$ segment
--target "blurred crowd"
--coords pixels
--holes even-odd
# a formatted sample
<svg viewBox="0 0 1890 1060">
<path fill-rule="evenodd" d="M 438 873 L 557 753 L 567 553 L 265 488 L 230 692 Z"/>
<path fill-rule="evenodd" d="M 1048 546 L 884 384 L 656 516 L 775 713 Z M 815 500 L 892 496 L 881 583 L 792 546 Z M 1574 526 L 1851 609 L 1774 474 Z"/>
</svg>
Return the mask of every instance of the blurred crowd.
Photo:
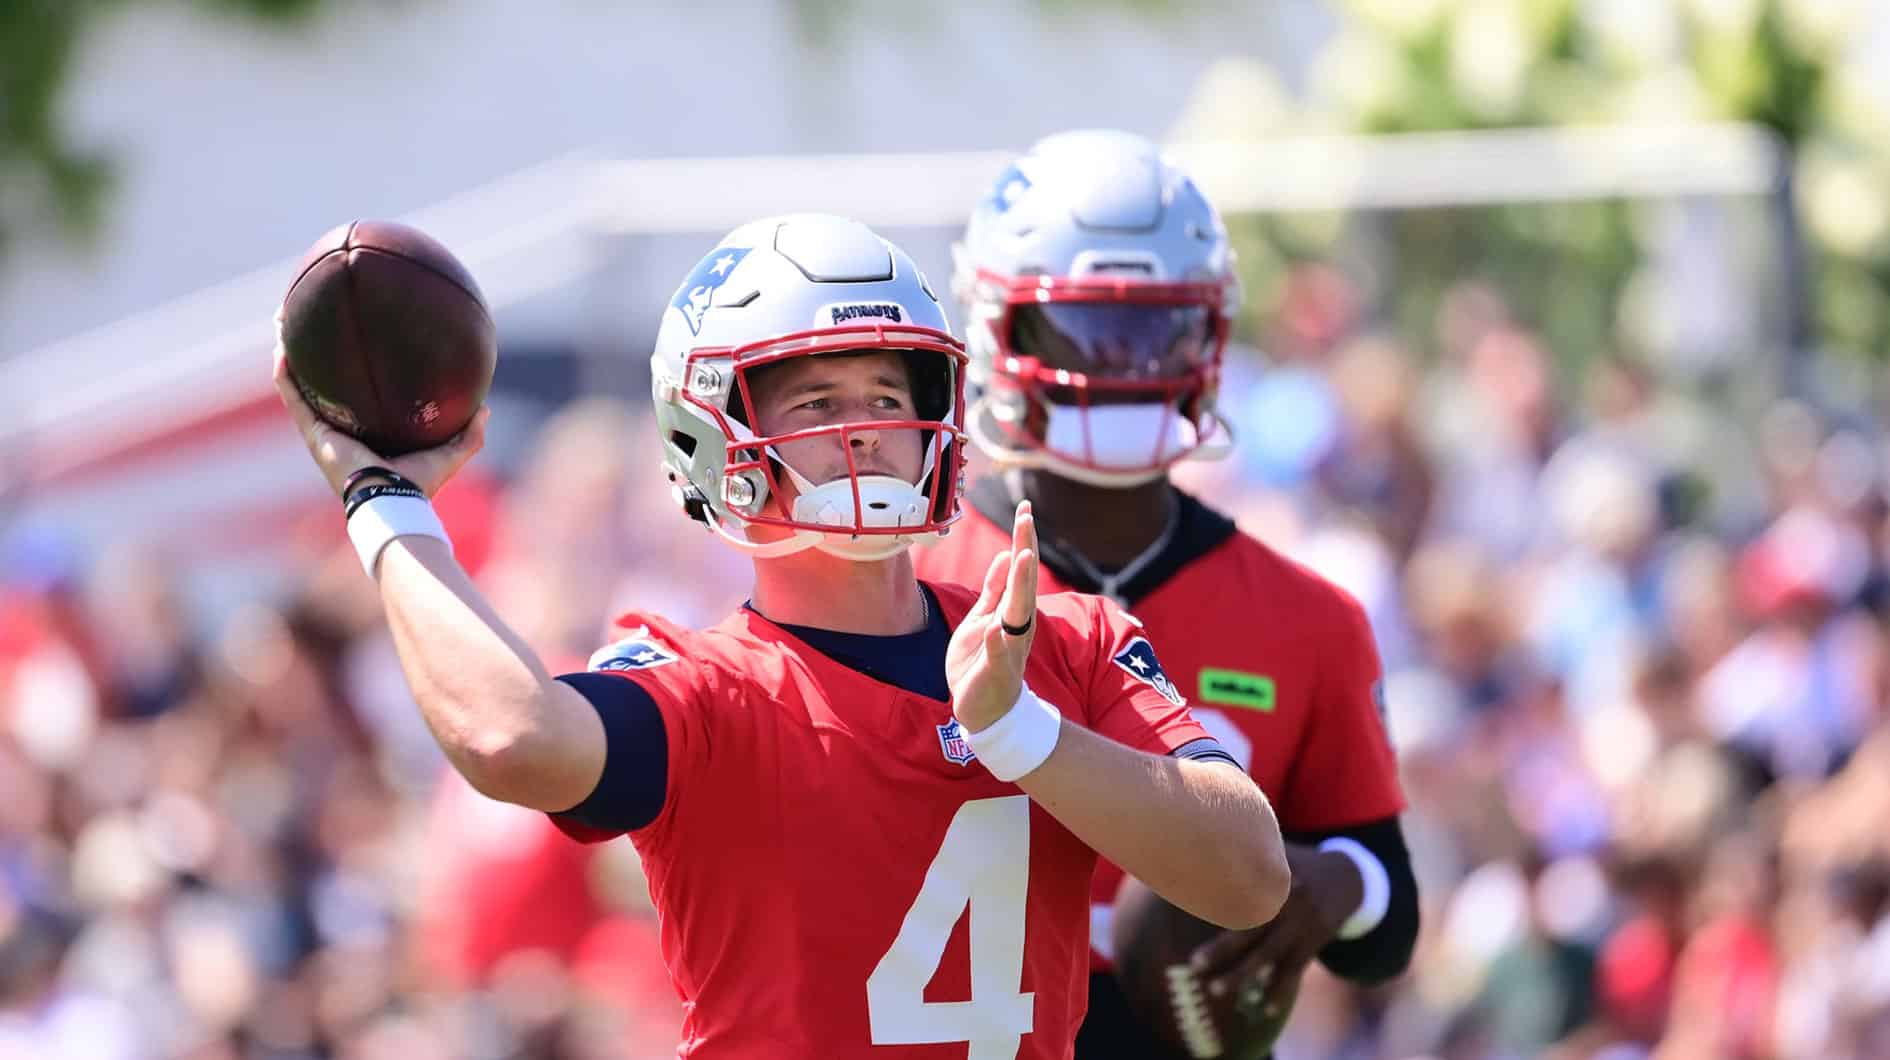
<svg viewBox="0 0 1890 1060">
<path fill-rule="evenodd" d="M 1575 372 L 1487 287 L 1459 286 L 1422 340 L 1378 334 L 1341 275 L 1314 266 L 1294 273 L 1263 348 L 1231 350 L 1222 403 L 1241 432 L 1231 459 L 1182 470 L 1183 485 L 1360 597 L 1372 617 L 1388 675 L 1388 717 L 1411 806 L 1404 820 L 1423 893 L 1425 928 L 1410 974 L 1364 993 L 1311 972 L 1280 1057 L 1374 1060 L 1890 1058 L 1890 422 L 1777 401 L 1742 415 L 1728 393 L 1621 356 L 1596 355 Z M 206 630 L 192 621 L 174 567 L 135 546 L 84 556 L 53 534 L 14 534 L 0 560 L 0 1059 L 231 1060 L 658 1057 L 672 1054 L 680 1007 L 660 965 L 647 893 L 630 844 L 576 845 L 535 814 L 483 800 L 446 771 L 406 692 L 370 586 L 327 511 L 291 542 L 296 589 Z M 747 566 L 667 502 L 644 409 L 590 398 L 558 410 L 505 475 L 477 463 L 439 499 L 463 563 L 554 670 L 580 668 L 618 609 L 632 604 L 692 624 L 709 624 L 743 600 Z"/>
<path fill-rule="evenodd" d="M 129 541 L 99 556 L 80 555 L 54 532 L 14 533 L 0 591 L 0 1060 L 637 1060 L 674 1055 L 681 1007 L 662 965 L 645 881 L 628 842 L 581 846 L 539 814 L 479 797 L 446 766 L 407 692 L 374 589 L 344 540 L 338 511 L 324 505 L 285 544 L 295 583 L 280 599 L 250 604 L 206 632 L 190 615 L 187 587 L 164 557 Z M 620 607 L 630 603 L 708 625 L 742 601 L 747 563 L 692 530 L 671 504 L 650 452 L 648 420 L 610 399 L 586 399 L 562 408 L 535 434 L 529 454 L 503 477 L 476 461 L 436 498 L 463 565 L 554 672 L 582 669 Z"/>
</svg>

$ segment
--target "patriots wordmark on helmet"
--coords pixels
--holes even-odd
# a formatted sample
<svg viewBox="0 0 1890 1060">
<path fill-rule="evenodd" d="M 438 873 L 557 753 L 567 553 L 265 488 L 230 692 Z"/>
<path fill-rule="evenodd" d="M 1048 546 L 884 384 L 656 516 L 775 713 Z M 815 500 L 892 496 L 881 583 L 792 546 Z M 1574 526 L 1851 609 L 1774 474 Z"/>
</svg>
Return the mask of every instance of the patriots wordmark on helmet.
<svg viewBox="0 0 1890 1060">
<path fill-rule="evenodd" d="M 826 308 L 829 316 L 828 324 L 835 326 L 854 320 L 874 318 L 887 320 L 893 323 L 900 323 L 905 315 L 901 307 L 890 303 L 859 303 L 855 304 L 834 305 Z"/>
</svg>

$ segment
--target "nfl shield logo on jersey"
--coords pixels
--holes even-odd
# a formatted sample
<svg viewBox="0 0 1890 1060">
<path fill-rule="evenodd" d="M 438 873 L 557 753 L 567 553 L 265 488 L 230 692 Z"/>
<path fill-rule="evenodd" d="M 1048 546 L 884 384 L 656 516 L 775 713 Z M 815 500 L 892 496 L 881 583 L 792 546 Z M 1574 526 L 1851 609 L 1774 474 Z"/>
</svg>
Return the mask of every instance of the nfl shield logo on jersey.
<svg viewBox="0 0 1890 1060">
<path fill-rule="evenodd" d="M 965 739 L 964 733 L 956 718 L 936 727 L 945 759 L 962 766 L 968 765 L 976 756 Z"/>
<path fill-rule="evenodd" d="M 650 640 L 648 627 L 640 627 L 628 636 L 600 649 L 590 657 L 587 668 L 592 671 L 621 671 L 646 669 L 678 661 L 676 655 Z"/>
<path fill-rule="evenodd" d="M 1148 639 L 1136 636 L 1114 657 L 1113 662 L 1137 679 L 1153 687 L 1176 706 L 1185 706 L 1185 699 L 1163 670 Z"/>
</svg>

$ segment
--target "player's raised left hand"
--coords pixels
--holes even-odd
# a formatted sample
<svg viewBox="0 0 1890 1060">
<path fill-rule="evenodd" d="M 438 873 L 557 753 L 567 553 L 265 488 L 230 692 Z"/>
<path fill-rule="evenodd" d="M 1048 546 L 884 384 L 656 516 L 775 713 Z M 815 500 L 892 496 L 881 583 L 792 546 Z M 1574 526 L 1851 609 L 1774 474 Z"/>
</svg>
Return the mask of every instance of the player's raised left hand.
<svg viewBox="0 0 1890 1060">
<path fill-rule="evenodd" d="M 1015 515 L 1011 548 L 993 558 L 976 604 L 953 633 L 946 655 L 946 673 L 956 718 L 967 731 L 978 732 L 1000 719 L 1016 702 L 1021 690 L 1024 667 L 1034 638 L 1038 573 L 1037 538 L 1029 501 L 1019 504 Z"/>
</svg>

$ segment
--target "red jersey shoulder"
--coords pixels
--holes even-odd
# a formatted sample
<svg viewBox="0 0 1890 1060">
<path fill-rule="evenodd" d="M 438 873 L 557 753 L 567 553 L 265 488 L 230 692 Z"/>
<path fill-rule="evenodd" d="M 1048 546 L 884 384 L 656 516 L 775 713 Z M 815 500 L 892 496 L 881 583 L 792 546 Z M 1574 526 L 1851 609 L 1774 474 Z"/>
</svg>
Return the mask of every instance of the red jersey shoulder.
<svg viewBox="0 0 1890 1060">
<path fill-rule="evenodd" d="M 695 633 L 657 616 L 627 612 L 613 623 L 610 642 L 593 652 L 586 663 L 586 670 L 597 672 L 628 672 L 658 669 L 698 657 L 690 648 Z"/>
<path fill-rule="evenodd" d="M 691 629 L 657 615 L 634 612 L 623 614 L 613 623 L 612 640 L 591 655 L 585 669 L 594 672 L 615 673 L 688 699 L 703 691 L 726 693 L 735 688 L 763 683 L 764 668 L 756 663 L 769 653 L 757 651 L 732 620 L 706 630 Z"/>
<path fill-rule="evenodd" d="M 1138 618 L 1109 598 L 1085 593 L 1061 592 L 1042 598 L 1040 613 L 1068 612 L 1070 634 L 1086 642 L 1085 648 L 1102 672 L 1110 673 L 1117 669 L 1130 680 L 1148 686 L 1176 708 L 1187 707 L 1186 696 L 1163 669 L 1155 644 Z"/>
<path fill-rule="evenodd" d="M 1131 638 L 1144 635 L 1140 621 L 1113 601 L 1100 595 L 1071 591 L 1060 591 L 1040 596 L 1038 602 L 1039 620 L 1045 624 L 1045 629 L 1074 644 L 1084 646 L 1090 651 L 1119 647 Z"/>
<path fill-rule="evenodd" d="M 1184 599 L 1177 601 L 1164 593 L 1163 605 L 1187 604 L 1187 597 L 1199 598 L 1203 614 L 1215 609 L 1216 601 L 1225 607 L 1230 594 L 1241 601 L 1242 611 L 1291 616 L 1296 627 L 1317 638 L 1372 639 L 1365 611 L 1353 595 L 1329 579 L 1244 532 L 1237 532 L 1187 568 L 1170 588 L 1181 592 Z M 1214 626 L 1208 625 L 1202 631 L 1211 635 Z"/>
</svg>

